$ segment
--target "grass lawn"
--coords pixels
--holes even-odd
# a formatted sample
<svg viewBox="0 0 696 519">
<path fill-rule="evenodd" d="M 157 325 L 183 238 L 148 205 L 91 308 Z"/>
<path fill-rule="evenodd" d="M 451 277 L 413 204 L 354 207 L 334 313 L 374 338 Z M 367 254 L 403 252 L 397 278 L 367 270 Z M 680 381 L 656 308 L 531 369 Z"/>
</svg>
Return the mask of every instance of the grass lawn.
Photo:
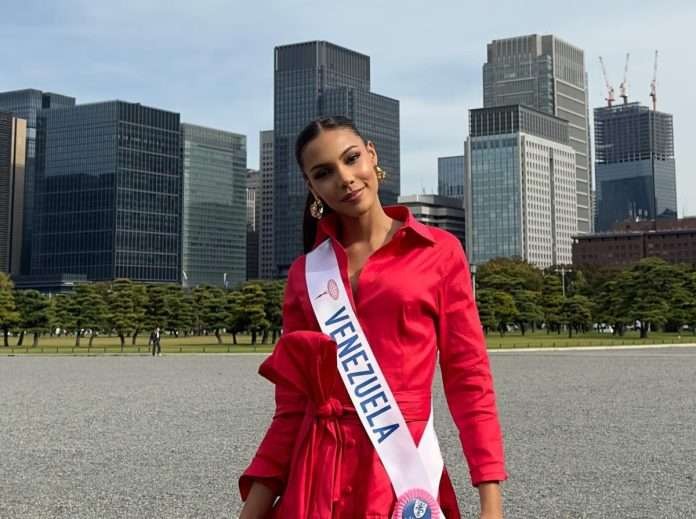
<svg viewBox="0 0 696 519">
<path fill-rule="evenodd" d="M 75 355 L 118 354 L 122 353 L 133 354 L 146 354 L 150 352 L 148 345 L 148 335 L 141 335 L 137 337 L 136 345 L 132 345 L 132 338 L 127 337 L 123 351 L 120 346 L 120 339 L 116 336 L 107 336 L 95 338 L 91 347 L 89 347 L 89 337 L 82 337 L 79 347 L 74 346 L 75 336 L 51 337 L 40 337 L 38 347 L 32 347 L 33 336 L 26 335 L 22 346 L 16 346 L 17 337 L 10 337 L 10 345 L 7 349 L 0 344 L 0 355 L 15 354 L 64 354 Z M 238 334 L 237 338 L 238 344 L 233 346 L 231 335 L 222 335 L 223 345 L 219 345 L 215 336 L 193 336 L 185 337 L 163 336 L 161 342 L 162 354 L 185 353 L 217 353 L 268 352 L 272 350 L 272 345 L 268 344 L 251 345 L 251 336 Z"/>
<path fill-rule="evenodd" d="M 610 334 L 588 333 L 568 339 L 567 334 L 548 334 L 544 332 L 527 333 L 524 337 L 518 332 L 507 334 L 503 337 L 496 333 L 489 334 L 486 338 L 488 349 L 590 346 L 608 346 L 615 345 L 696 343 L 696 337 L 690 333 L 680 335 L 669 333 L 652 332 L 647 339 L 641 340 L 637 332 L 628 332 L 622 337 L 614 336 Z M 148 354 L 147 336 L 138 336 L 135 346 L 131 344 L 132 338 L 127 338 L 125 348 L 121 351 L 119 338 L 115 336 L 109 337 L 97 337 L 89 348 L 89 338 L 82 337 L 80 347 L 74 347 L 75 337 L 41 337 L 37 347 L 31 347 L 33 336 L 27 335 L 22 346 L 16 346 L 17 337 L 10 337 L 10 346 L 6 348 L 0 345 L 0 355 L 43 354 L 93 355 L 116 354 Z M 161 342 L 162 354 L 193 353 L 225 353 L 268 352 L 272 351 L 272 345 L 251 345 L 251 337 L 247 335 L 237 334 L 238 345 L 233 345 L 231 335 L 222 335 L 223 344 L 219 345 L 214 335 L 182 337 L 164 336 Z"/>
<path fill-rule="evenodd" d="M 528 333 L 524 337 L 519 332 L 509 333 L 502 337 L 497 333 L 491 333 L 485 338 L 489 349 L 517 348 L 564 347 L 604 346 L 645 344 L 650 345 L 688 343 L 696 343 L 696 337 L 690 332 L 683 334 L 651 332 L 646 339 L 640 339 L 639 332 L 630 331 L 625 333 L 623 337 L 600 333 L 589 333 L 569 338 L 566 332 L 561 334 L 541 332 Z"/>
</svg>

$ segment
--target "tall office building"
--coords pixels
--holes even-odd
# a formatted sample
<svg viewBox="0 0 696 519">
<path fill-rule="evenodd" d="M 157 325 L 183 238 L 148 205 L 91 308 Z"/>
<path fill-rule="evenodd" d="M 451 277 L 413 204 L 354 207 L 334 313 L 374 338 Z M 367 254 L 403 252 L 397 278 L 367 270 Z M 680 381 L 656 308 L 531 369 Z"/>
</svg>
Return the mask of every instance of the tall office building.
<svg viewBox="0 0 696 519">
<path fill-rule="evenodd" d="M 487 45 L 487 61 L 483 67 L 484 107 L 489 107 L 518 104 L 525 105 L 568 121 L 569 142 L 576 155 L 576 165 L 577 229 L 580 234 L 590 232 L 592 228 L 592 212 L 591 201 L 592 179 L 590 153 L 588 96 L 584 52 L 580 49 L 552 35 L 532 35 L 495 40 Z"/>
<path fill-rule="evenodd" d="M 575 152 L 570 143 L 568 122 L 548 114 L 522 105 L 470 110 L 470 136 L 467 143 L 468 166 L 466 213 L 467 227 L 467 251 L 471 264 L 480 264 L 497 257 L 518 257 L 543 268 L 553 265 L 570 264 L 572 260 L 572 238 L 577 232 L 575 165 Z"/>
<path fill-rule="evenodd" d="M 276 274 L 274 258 L 274 204 L 273 185 L 274 171 L 273 164 L 274 160 L 273 141 L 273 130 L 260 131 L 259 150 L 260 182 L 260 198 L 257 198 L 259 204 L 258 219 L 259 243 L 259 277 L 263 279 L 273 279 Z"/>
<path fill-rule="evenodd" d="M 446 197 L 460 200 L 462 207 L 464 206 L 465 195 L 466 191 L 465 184 L 465 177 L 466 158 L 463 154 L 458 156 L 442 157 L 438 158 L 438 195 Z"/>
<path fill-rule="evenodd" d="M 247 157 L 246 136 L 225 131 L 185 123 L 181 125 L 183 145 L 183 180 L 182 284 L 185 288 L 203 285 L 231 287 L 239 284 L 246 280 L 246 171 Z"/>
<path fill-rule="evenodd" d="M 36 220 L 33 238 L 32 275 L 82 274 L 91 280 L 107 280 L 121 278 L 152 282 L 179 282 L 181 270 L 181 200 L 182 176 L 179 114 L 121 101 L 111 101 L 39 111 L 37 118 L 36 188 Z"/>
<path fill-rule="evenodd" d="M 597 231 L 610 231 L 615 224 L 629 219 L 677 218 L 676 178 L 673 135 L 673 119 L 671 114 L 651 110 L 635 102 L 608 107 L 594 109 L 596 177 L 597 181 Z"/>
<path fill-rule="evenodd" d="M 246 278 L 249 280 L 259 278 L 259 232 L 260 200 L 261 196 L 260 183 L 260 170 L 248 169 L 246 179 Z"/>
<path fill-rule="evenodd" d="M 75 106 L 75 98 L 59 94 L 30 89 L 25 89 L 0 93 L 0 111 L 11 112 L 16 117 L 27 120 L 26 154 L 26 163 L 24 181 L 24 200 L 21 261 L 21 271 L 24 275 L 29 273 L 31 262 L 32 233 L 34 222 L 34 197 L 37 113 L 41 110 L 59 107 Z"/>
<path fill-rule="evenodd" d="M 11 113 L 0 112 L 0 271 L 16 275 L 20 273 L 21 261 L 24 199 L 26 156 L 27 126 L 26 120 L 14 117 Z"/>
<path fill-rule="evenodd" d="M 274 210 L 275 234 L 274 253 L 276 270 L 274 276 L 282 276 L 296 257 L 302 253 L 302 222 L 307 190 L 302 174 L 295 161 L 294 150 L 295 139 L 307 123 L 320 116 L 339 115 L 350 117 L 366 139 L 374 141 L 380 158 L 380 164 L 387 172 L 388 177 L 380 189 L 382 204 L 395 204 L 400 191 L 400 160 L 399 105 L 398 101 L 370 92 L 370 57 L 323 41 L 316 41 L 278 47 L 275 49 L 274 90 Z"/>
</svg>

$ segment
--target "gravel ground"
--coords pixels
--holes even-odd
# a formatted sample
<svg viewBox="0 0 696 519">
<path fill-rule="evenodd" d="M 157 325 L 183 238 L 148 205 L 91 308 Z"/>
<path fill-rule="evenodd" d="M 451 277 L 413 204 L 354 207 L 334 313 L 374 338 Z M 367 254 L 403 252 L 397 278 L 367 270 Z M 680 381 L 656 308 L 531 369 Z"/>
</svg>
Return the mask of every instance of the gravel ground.
<svg viewBox="0 0 696 519">
<path fill-rule="evenodd" d="M 57 358 L 53 357 L 0 358 L 0 518 L 236 518 L 240 507 L 235 481 L 253 453 L 268 422 L 272 404 L 272 386 L 255 374 L 263 356 L 210 356 Z M 492 360 L 504 432 L 510 481 L 504 487 L 507 519 L 520 518 L 696 518 L 696 348 L 544 353 L 492 353 Z M 436 405 L 437 427 L 443 451 L 465 517 L 476 517 L 477 494 L 470 486 L 459 443 L 438 386 Z"/>
</svg>

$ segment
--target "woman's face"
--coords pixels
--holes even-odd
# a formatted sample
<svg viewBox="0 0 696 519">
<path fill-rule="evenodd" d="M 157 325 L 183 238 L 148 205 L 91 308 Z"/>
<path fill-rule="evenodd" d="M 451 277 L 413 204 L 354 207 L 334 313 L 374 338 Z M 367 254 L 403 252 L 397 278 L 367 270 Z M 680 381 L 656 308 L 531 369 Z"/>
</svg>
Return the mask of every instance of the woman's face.
<svg viewBox="0 0 696 519">
<path fill-rule="evenodd" d="M 365 144 L 361 138 L 348 129 L 323 130 L 317 137 L 306 146 L 302 154 L 303 168 L 309 188 L 313 194 L 338 213 L 348 216 L 357 217 L 369 210 L 378 198 L 378 183 L 376 175 L 377 155 L 372 143 Z"/>
</svg>

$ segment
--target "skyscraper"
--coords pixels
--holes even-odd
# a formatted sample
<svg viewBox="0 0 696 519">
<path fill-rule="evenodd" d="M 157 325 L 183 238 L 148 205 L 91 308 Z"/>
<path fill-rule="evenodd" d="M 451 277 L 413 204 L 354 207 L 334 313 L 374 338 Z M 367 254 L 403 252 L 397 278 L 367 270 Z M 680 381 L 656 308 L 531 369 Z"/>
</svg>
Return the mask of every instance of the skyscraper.
<svg viewBox="0 0 696 519">
<path fill-rule="evenodd" d="M 33 237 L 32 274 L 84 274 L 91 280 L 107 280 L 124 277 L 135 280 L 157 282 L 179 282 L 181 270 L 181 200 L 182 176 L 179 114 L 122 101 L 112 101 L 39 111 L 37 118 L 36 188 L 36 223 Z"/>
<path fill-rule="evenodd" d="M 471 264 L 479 264 L 498 257 L 519 257 L 542 268 L 560 264 L 570 264 L 572 260 L 572 236 L 576 234 L 577 224 L 576 210 L 575 153 L 570 144 L 568 122 L 548 114 L 522 105 L 470 110 L 470 136 L 467 142 L 467 177 L 466 224 L 467 251 Z"/>
<path fill-rule="evenodd" d="M 185 123 L 181 125 L 183 144 L 183 179 L 182 285 L 186 287 L 194 287 L 198 285 L 225 286 L 232 287 L 246 280 L 246 187 L 247 159 L 246 136 L 230 132 Z"/>
<path fill-rule="evenodd" d="M 316 41 L 278 47 L 275 49 L 274 88 L 274 235 L 275 276 L 282 276 L 296 257 L 302 253 L 302 220 L 307 191 L 304 179 L 294 158 L 294 145 L 297 135 L 308 122 L 320 116 L 343 115 L 351 118 L 366 139 L 374 141 L 380 158 L 380 164 L 388 173 L 387 179 L 380 189 L 383 204 L 396 203 L 400 191 L 399 116 L 399 101 L 370 92 L 370 57 L 323 41 Z"/>
<path fill-rule="evenodd" d="M 525 105 L 568 121 L 569 142 L 576 156 L 577 233 L 591 232 L 592 213 L 591 200 L 592 181 L 590 155 L 588 94 L 583 50 L 552 35 L 533 35 L 494 40 L 487 47 L 487 61 L 483 67 L 484 107 L 490 107 L 517 104 Z"/>
<path fill-rule="evenodd" d="M 75 98 L 58 94 L 31 89 L 25 89 L 0 93 L 0 111 L 12 112 L 16 117 L 27 120 L 26 155 L 26 163 L 24 181 L 24 200 L 21 263 L 21 272 L 25 274 L 29 273 L 31 262 L 32 233 L 34 222 L 34 195 L 37 113 L 41 110 L 59 107 L 75 106 Z"/>
<path fill-rule="evenodd" d="M 27 127 L 26 120 L 14 117 L 11 113 L 0 112 L 0 271 L 16 275 L 20 273 L 22 245 L 22 226 L 23 220 L 26 155 Z"/>
<path fill-rule="evenodd" d="M 442 157 L 438 158 L 438 195 L 460 200 L 463 208 L 464 204 L 466 190 L 465 185 L 465 176 L 466 158 L 463 154 L 458 156 Z"/>
<path fill-rule="evenodd" d="M 273 141 L 273 130 L 260 131 L 259 159 L 260 173 L 260 202 L 258 227 L 259 231 L 259 277 L 263 279 L 273 279 L 276 275 L 276 271 L 274 259 L 274 206 L 273 185 L 274 171 L 273 164 L 274 160 Z"/>
<path fill-rule="evenodd" d="M 610 231 L 615 224 L 629 219 L 677 218 L 676 176 L 673 137 L 673 119 L 671 114 L 651 110 L 636 102 L 607 107 L 595 108 L 594 113 L 597 195 L 597 231 Z"/>
</svg>

